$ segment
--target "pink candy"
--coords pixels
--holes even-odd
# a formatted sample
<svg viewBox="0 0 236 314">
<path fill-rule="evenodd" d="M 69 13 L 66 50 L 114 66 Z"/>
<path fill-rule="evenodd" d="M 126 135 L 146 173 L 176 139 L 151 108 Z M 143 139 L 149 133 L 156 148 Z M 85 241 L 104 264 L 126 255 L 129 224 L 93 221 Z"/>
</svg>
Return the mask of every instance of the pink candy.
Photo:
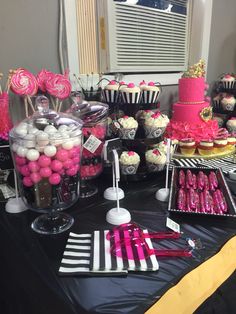
<svg viewBox="0 0 236 314">
<path fill-rule="evenodd" d="M 15 155 L 15 161 L 17 165 L 22 166 L 20 165 L 25 165 L 27 161 L 26 162 L 26 158 L 18 156 L 19 155 Z"/>
<path fill-rule="evenodd" d="M 61 176 L 57 173 L 53 173 L 49 178 L 49 183 L 53 185 L 57 185 L 59 184 L 61 180 Z"/>
<path fill-rule="evenodd" d="M 48 93 L 57 98 L 62 99 L 68 98 L 71 92 L 71 84 L 67 77 L 61 74 L 53 74 L 50 78 L 50 79 L 45 82 L 45 86 Z"/>
<path fill-rule="evenodd" d="M 36 79 L 34 75 L 25 69 L 23 68 L 18 68 L 12 76 L 11 79 L 10 85 L 11 89 L 14 93 L 20 95 L 25 96 L 27 95 L 32 96 L 36 94 L 38 89 L 38 84 Z"/>
<path fill-rule="evenodd" d="M 34 183 L 33 182 L 30 177 L 27 177 L 27 176 L 23 178 L 23 185 L 27 186 L 25 187 L 29 187 L 33 186 Z"/>
<path fill-rule="evenodd" d="M 26 165 L 22 165 L 24 166 L 20 167 L 19 172 L 20 170 L 20 173 L 24 176 L 29 176 L 30 174 L 30 170 L 28 166 Z"/>
<path fill-rule="evenodd" d="M 59 172 L 63 167 L 63 163 L 60 161 L 55 159 L 55 161 L 54 159 L 51 163 L 51 169 L 56 172 Z"/>
<path fill-rule="evenodd" d="M 66 174 L 70 176 L 73 176 L 77 174 L 79 167 L 75 165 L 73 166 L 69 169 L 66 170 Z"/>
<path fill-rule="evenodd" d="M 39 163 L 35 161 L 31 161 L 28 163 L 28 167 L 31 172 L 38 172 L 40 168 L 38 164 Z"/>
<path fill-rule="evenodd" d="M 45 82 L 55 75 L 51 72 L 45 69 L 42 69 L 37 75 L 36 80 L 37 78 L 38 85 L 40 90 L 44 92 L 46 92 L 46 89 Z"/>
<path fill-rule="evenodd" d="M 34 184 L 38 183 L 41 179 L 41 175 L 37 172 L 33 173 L 31 173 L 30 176 L 30 178 Z"/>
<path fill-rule="evenodd" d="M 45 177 L 50 177 L 52 173 L 52 172 L 51 168 L 47 167 L 43 167 L 45 168 L 41 168 L 39 172 L 39 173 L 41 176 L 42 177 L 47 178 Z"/>
<path fill-rule="evenodd" d="M 64 161 L 63 166 L 65 169 L 69 169 L 69 168 L 73 167 L 74 163 L 73 163 L 72 159 L 66 159 L 68 160 Z"/>
<path fill-rule="evenodd" d="M 56 154 L 56 158 L 60 161 L 62 161 L 62 162 L 67 160 L 69 156 L 69 154 L 67 150 L 63 149 L 59 149 Z"/>
<path fill-rule="evenodd" d="M 51 163 L 51 158 L 45 155 L 41 155 L 38 160 L 38 163 L 40 167 L 48 167 Z"/>
</svg>

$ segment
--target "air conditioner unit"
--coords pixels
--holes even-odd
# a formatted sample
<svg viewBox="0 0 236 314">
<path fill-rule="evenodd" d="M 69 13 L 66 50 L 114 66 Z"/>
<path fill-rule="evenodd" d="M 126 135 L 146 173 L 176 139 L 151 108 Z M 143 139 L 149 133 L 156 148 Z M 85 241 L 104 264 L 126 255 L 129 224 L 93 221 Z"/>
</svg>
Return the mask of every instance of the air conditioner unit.
<svg viewBox="0 0 236 314">
<path fill-rule="evenodd" d="M 182 71 L 186 70 L 188 62 L 189 32 L 191 5 L 191 0 L 159 0 L 152 1 L 146 0 L 147 5 L 139 5 L 139 2 L 146 2 L 137 0 L 137 4 L 129 4 L 130 1 L 123 2 L 115 0 L 97 0 L 98 23 L 99 37 L 99 53 L 100 71 L 106 73 L 123 72 L 165 72 Z M 161 8 L 161 2 L 164 9 L 155 8 L 149 3 L 158 4 Z M 174 12 L 173 8 L 178 9 Z M 166 9 L 166 4 L 169 4 Z"/>
</svg>

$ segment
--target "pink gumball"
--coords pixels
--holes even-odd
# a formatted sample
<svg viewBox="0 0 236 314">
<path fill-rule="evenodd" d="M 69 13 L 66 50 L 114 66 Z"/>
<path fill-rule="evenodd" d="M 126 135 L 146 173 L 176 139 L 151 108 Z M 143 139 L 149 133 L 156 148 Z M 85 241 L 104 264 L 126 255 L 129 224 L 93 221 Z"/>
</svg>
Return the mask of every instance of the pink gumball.
<svg viewBox="0 0 236 314">
<path fill-rule="evenodd" d="M 51 169 L 55 172 L 59 172 L 63 167 L 63 163 L 60 161 L 55 159 L 55 161 L 54 159 L 51 163 Z"/>
<path fill-rule="evenodd" d="M 56 159 L 58 159 L 58 160 L 63 162 L 67 160 L 69 157 L 68 151 L 64 149 L 59 149 L 56 154 Z"/>
<path fill-rule="evenodd" d="M 30 170 L 28 166 L 29 165 L 24 165 L 20 167 L 20 170 L 19 170 L 22 175 L 26 177 L 29 176 L 30 176 Z"/>
<path fill-rule="evenodd" d="M 75 165 L 79 164 L 80 161 L 80 157 L 78 155 L 76 158 L 75 156 L 72 160 Z"/>
<path fill-rule="evenodd" d="M 61 176 L 65 174 L 65 170 L 63 169 L 59 170 L 58 172 Z"/>
<path fill-rule="evenodd" d="M 38 172 L 40 168 L 37 161 L 30 161 L 28 164 L 28 166 L 29 170 L 33 173 L 34 172 Z"/>
<path fill-rule="evenodd" d="M 38 160 L 38 163 L 40 167 L 48 167 L 51 163 L 51 158 L 45 155 L 41 155 Z"/>
<path fill-rule="evenodd" d="M 34 184 L 38 183 L 41 179 L 41 175 L 37 172 L 33 173 L 31 173 L 30 176 L 31 179 Z"/>
<path fill-rule="evenodd" d="M 78 155 L 78 151 L 76 147 L 71 148 L 73 149 L 68 150 L 69 158 L 71 158 L 72 159 Z"/>
<path fill-rule="evenodd" d="M 75 165 L 69 169 L 66 170 L 66 174 L 70 176 L 73 176 L 77 174 L 79 167 Z"/>
<path fill-rule="evenodd" d="M 49 180 L 50 184 L 55 185 L 59 184 L 61 180 L 61 176 L 57 173 L 53 173 L 49 178 Z"/>
<path fill-rule="evenodd" d="M 39 173 L 42 177 L 47 178 L 45 177 L 50 177 L 52 173 L 52 172 L 51 168 L 47 167 L 44 167 L 40 169 Z"/>
<path fill-rule="evenodd" d="M 27 187 L 29 187 L 33 186 L 33 183 L 30 177 L 28 176 L 26 177 L 24 177 L 23 180 L 23 185 Z"/>
<path fill-rule="evenodd" d="M 63 167 L 66 169 L 68 169 L 72 167 L 74 163 L 73 163 L 72 159 L 67 159 L 67 160 L 63 162 Z"/>
<path fill-rule="evenodd" d="M 25 165 L 26 163 L 26 158 L 25 157 L 21 157 L 17 155 L 15 155 L 15 160 L 16 164 L 22 166 L 20 165 Z"/>
</svg>

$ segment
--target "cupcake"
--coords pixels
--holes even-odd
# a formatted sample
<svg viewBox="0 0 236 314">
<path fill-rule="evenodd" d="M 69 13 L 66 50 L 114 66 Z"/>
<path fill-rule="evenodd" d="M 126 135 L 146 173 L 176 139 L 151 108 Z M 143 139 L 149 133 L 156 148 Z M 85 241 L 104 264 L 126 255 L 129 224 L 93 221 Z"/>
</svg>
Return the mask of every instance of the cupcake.
<svg viewBox="0 0 236 314">
<path fill-rule="evenodd" d="M 141 92 L 140 87 L 134 85 L 136 84 L 133 83 L 129 83 L 126 87 L 125 85 L 120 88 L 120 91 L 122 98 L 123 103 L 134 104 L 138 104 L 140 101 Z"/>
<path fill-rule="evenodd" d="M 136 152 L 132 151 L 123 151 L 121 155 L 119 161 L 120 161 L 121 173 L 125 175 L 129 175 L 134 174 L 136 173 L 140 162 L 140 158 L 138 154 Z"/>
<path fill-rule="evenodd" d="M 102 92 L 102 97 L 103 95 L 104 102 L 111 103 L 116 103 L 118 102 L 119 90 L 120 85 L 114 80 L 112 80 L 105 86 Z"/>
<path fill-rule="evenodd" d="M 142 91 L 142 102 L 146 104 L 157 104 L 158 102 L 158 98 L 160 94 L 161 89 L 160 86 L 155 85 L 155 83 L 153 82 L 149 82 L 148 85 L 142 85 L 141 89 Z"/>
<path fill-rule="evenodd" d="M 231 133 L 236 131 L 236 117 L 233 117 L 229 119 L 226 123 L 227 130 Z"/>
<path fill-rule="evenodd" d="M 208 156 L 212 154 L 214 150 L 214 145 L 213 140 L 209 139 L 202 139 L 199 143 L 198 147 L 197 148 L 200 155 L 204 156 Z"/>
<path fill-rule="evenodd" d="M 227 148 L 231 150 L 234 150 L 236 142 L 236 138 L 235 136 L 236 134 L 234 133 L 231 134 L 230 133 L 227 139 Z"/>
<path fill-rule="evenodd" d="M 145 134 L 147 138 L 156 138 L 160 136 L 164 133 L 166 127 L 169 121 L 168 117 L 167 116 L 160 113 L 161 112 L 157 112 L 146 118 L 144 122 L 144 126 Z"/>
<path fill-rule="evenodd" d="M 149 109 L 145 110 L 139 110 L 136 115 L 136 118 L 140 124 L 140 125 L 144 125 L 145 118 L 146 119 L 148 118 L 151 117 L 151 114 L 152 116 L 155 112 Z"/>
<path fill-rule="evenodd" d="M 194 154 L 196 149 L 196 143 L 194 139 L 192 138 L 185 138 L 187 139 L 183 139 L 179 141 L 179 145 L 181 153 L 181 154 L 189 156 Z"/>
<path fill-rule="evenodd" d="M 158 150 L 166 155 L 167 153 L 167 141 L 163 140 L 165 141 L 162 141 L 154 146 L 153 145 L 153 149 L 154 147 L 158 149 Z M 172 144 L 170 147 L 170 150 L 171 156 L 174 152 L 174 148 Z"/>
<path fill-rule="evenodd" d="M 214 152 L 217 153 L 224 152 L 228 142 L 227 139 L 227 137 L 219 136 L 217 136 L 214 140 Z"/>
<path fill-rule="evenodd" d="M 234 96 L 229 94 L 225 96 L 221 99 L 221 106 L 224 111 L 233 111 L 235 106 L 236 100 Z"/>
<path fill-rule="evenodd" d="M 234 88 L 235 83 L 235 79 L 234 75 L 229 74 L 225 74 L 221 79 L 222 84 L 225 89 L 230 89 Z"/>
<path fill-rule="evenodd" d="M 125 116 L 121 117 L 123 118 L 118 119 L 118 122 L 120 126 L 119 130 L 118 128 L 119 137 L 123 139 L 134 139 L 135 137 L 136 132 L 138 127 L 138 123 L 133 117 Z"/>
<path fill-rule="evenodd" d="M 149 172 L 155 172 L 163 170 L 165 166 L 166 162 L 166 158 L 165 154 L 157 149 L 150 149 L 152 150 L 148 150 L 145 154 L 146 164 Z"/>
</svg>

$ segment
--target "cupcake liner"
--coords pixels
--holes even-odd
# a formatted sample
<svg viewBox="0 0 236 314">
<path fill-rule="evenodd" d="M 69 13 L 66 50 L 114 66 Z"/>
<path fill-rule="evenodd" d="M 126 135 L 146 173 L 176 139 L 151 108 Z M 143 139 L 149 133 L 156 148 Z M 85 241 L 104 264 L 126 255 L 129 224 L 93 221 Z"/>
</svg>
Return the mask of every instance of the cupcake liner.
<svg viewBox="0 0 236 314">
<path fill-rule="evenodd" d="M 146 162 L 147 168 L 149 172 L 155 172 L 162 171 L 164 169 L 165 165 L 166 164 L 157 164 L 149 162 Z"/>
<path fill-rule="evenodd" d="M 146 138 L 157 138 L 161 136 L 164 132 L 165 131 L 165 127 L 160 127 L 156 128 L 150 127 L 144 125 L 144 127 Z"/>
<path fill-rule="evenodd" d="M 157 104 L 159 95 L 160 93 L 160 91 L 143 91 L 142 94 L 142 102 L 146 104 Z"/>
<path fill-rule="evenodd" d="M 234 111 L 235 104 L 222 104 L 221 102 L 221 106 L 224 111 Z"/>
<path fill-rule="evenodd" d="M 126 128 L 121 128 L 118 130 L 119 136 L 122 139 L 134 139 L 136 134 L 137 128 L 125 129 Z"/>
<path fill-rule="evenodd" d="M 227 81 L 222 81 L 223 88 L 228 89 L 233 89 L 235 85 L 236 81 L 231 81 L 233 82 L 229 81 L 231 82 Z"/>
<path fill-rule="evenodd" d="M 212 101 L 213 109 L 217 111 L 221 110 L 221 104 L 220 100 L 214 100 Z"/>
<path fill-rule="evenodd" d="M 235 127 L 229 126 L 226 124 L 226 127 L 229 133 L 231 133 L 236 132 L 236 125 Z"/>
<path fill-rule="evenodd" d="M 129 165 L 124 165 L 120 164 L 121 172 L 124 175 L 131 175 L 136 174 L 138 167 L 139 167 L 139 163 L 135 164 Z"/>
<path fill-rule="evenodd" d="M 140 101 L 141 92 L 132 93 L 124 92 L 121 91 L 122 99 L 123 103 L 126 103 L 130 104 L 139 103 Z"/>
<path fill-rule="evenodd" d="M 105 102 L 112 103 L 117 103 L 118 101 L 119 95 L 119 91 L 117 90 L 109 90 L 105 89 L 103 90 L 102 91 L 102 96 Z"/>
</svg>

